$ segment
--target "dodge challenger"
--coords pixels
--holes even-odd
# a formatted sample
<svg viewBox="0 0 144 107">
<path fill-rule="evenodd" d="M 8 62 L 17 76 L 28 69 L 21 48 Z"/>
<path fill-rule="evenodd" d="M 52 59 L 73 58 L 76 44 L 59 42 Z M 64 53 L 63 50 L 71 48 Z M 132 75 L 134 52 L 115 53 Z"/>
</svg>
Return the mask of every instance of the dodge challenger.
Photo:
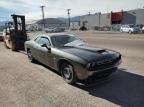
<svg viewBox="0 0 144 107">
<path fill-rule="evenodd" d="M 59 72 L 65 81 L 69 84 L 73 84 L 77 82 L 77 80 L 86 80 L 95 76 L 97 76 L 106 77 L 110 75 L 115 71 L 116 71 L 121 62 L 121 54 L 117 52 L 112 50 L 99 48 L 91 46 L 90 46 L 76 36 L 75 35 L 67 34 L 63 34 L 57 33 L 59 34 L 45 34 L 37 36 L 31 40 L 25 42 L 25 49 L 27 53 L 28 57 L 28 59 L 32 62 L 36 61 L 36 60 L 49 67 Z"/>
</svg>

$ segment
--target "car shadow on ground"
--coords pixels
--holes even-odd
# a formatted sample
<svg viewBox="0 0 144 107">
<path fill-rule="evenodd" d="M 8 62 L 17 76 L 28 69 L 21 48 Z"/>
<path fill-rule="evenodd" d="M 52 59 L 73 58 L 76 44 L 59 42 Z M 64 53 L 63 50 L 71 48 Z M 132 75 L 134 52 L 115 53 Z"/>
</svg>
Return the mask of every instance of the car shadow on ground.
<svg viewBox="0 0 144 107">
<path fill-rule="evenodd" d="M 97 80 L 92 82 L 94 83 L 90 83 L 85 85 L 82 83 L 78 83 L 74 85 L 73 86 L 77 88 L 81 89 L 88 92 L 90 95 L 104 99 L 121 106 L 126 107 L 144 107 L 144 76 L 139 75 L 128 72 L 124 69 L 119 69 L 118 71 L 114 73 L 109 77 L 102 80 Z M 55 73 L 59 76 L 60 76 L 60 73 L 38 62 L 35 62 L 35 64 L 37 64 L 41 65 L 46 68 Z"/>
<path fill-rule="evenodd" d="M 86 85 L 80 85 L 78 84 L 74 86 L 77 87 L 86 91 L 91 95 L 107 100 L 111 102 L 119 105 L 125 107 L 144 107 L 144 76 L 139 75 L 130 73 L 125 70 L 121 69 L 119 69 L 118 72 L 114 73 L 107 81 L 103 82 L 93 82 L 95 83 L 84 86 Z"/>
<path fill-rule="evenodd" d="M 39 65 L 40 65 L 51 71 L 59 76 L 61 76 L 60 72 L 57 71 L 39 62 L 40 61 L 36 61 L 32 63 Z"/>
</svg>

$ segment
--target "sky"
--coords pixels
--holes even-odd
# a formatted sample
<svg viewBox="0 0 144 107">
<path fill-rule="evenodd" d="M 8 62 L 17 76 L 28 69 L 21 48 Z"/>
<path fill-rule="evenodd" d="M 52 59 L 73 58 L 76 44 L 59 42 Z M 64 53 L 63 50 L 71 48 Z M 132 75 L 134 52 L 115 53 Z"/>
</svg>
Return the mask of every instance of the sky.
<svg viewBox="0 0 144 107">
<path fill-rule="evenodd" d="M 105 13 L 113 11 L 115 12 L 123 10 L 129 10 L 133 9 L 142 8 L 144 7 L 144 0 L 0 0 L 0 21 L 6 21 L 10 19 L 10 15 L 13 14 L 17 14 L 24 15 L 26 16 L 26 20 L 36 20 L 41 19 L 42 15 L 40 6 L 44 5 L 45 6 L 44 10 L 46 19 L 47 18 L 54 17 L 54 18 L 59 17 L 67 17 L 67 9 L 71 9 L 71 17 L 76 16 L 88 14 L 89 11 L 91 14 L 99 12 Z"/>
</svg>

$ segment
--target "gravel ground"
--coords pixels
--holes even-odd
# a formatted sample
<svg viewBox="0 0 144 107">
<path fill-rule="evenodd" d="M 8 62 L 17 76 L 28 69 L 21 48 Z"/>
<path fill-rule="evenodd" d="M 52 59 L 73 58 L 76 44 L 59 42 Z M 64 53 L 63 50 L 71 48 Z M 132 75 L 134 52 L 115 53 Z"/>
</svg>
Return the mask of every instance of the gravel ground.
<svg viewBox="0 0 144 107">
<path fill-rule="evenodd" d="M 131 35 L 116 33 L 109 33 L 87 32 L 70 32 L 75 34 L 79 34 L 79 37 L 83 39 L 87 42 L 95 46 L 103 47 L 108 48 L 119 51 L 123 56 L 123 62 L 118 71 L 104 81 L 97 81 L 87 86 L 82 85 L 78 84 L 73 86 L 66 84 L 56 71 L 48 69 L 48 68 L 40 64 L 34 64 L 29 62 L 25 53 L 26 52 L 13 52 L 4 48 L 3 43 L 0 42 L 0 107 L 114 107 L 118 106 L 133 107 L 144 107 L 144 101 L 143 103 L 144 96 L 143 92 L 144 88 L 144 45 L 144 35 Z M 33 33 L 30 35 L 38 35 Z"/>
</svg>

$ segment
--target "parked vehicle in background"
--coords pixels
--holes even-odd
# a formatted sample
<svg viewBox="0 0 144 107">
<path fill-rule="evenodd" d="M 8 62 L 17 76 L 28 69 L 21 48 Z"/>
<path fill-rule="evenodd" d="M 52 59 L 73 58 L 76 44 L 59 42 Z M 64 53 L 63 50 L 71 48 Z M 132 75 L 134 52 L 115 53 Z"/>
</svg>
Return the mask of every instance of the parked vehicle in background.
<svg viewBox="0 0 144 107">
<path fill-rule="evenodd" d="M 66 30 L 63 28 L 55 28 L 54 31 L 57 32 L 64 32 Z"/>
<path fill-rule="evenodd" d="M 140 24 L 137 24 L 136 27 L 138 27 L 140 31 L 140 33 L 143 33 L 142 28 L 143 30 L 144 25 Z"/>
<path fill-rule="evenodd" d="M 142 33 L 144 33 L 144 25 L 142 28 Z"/>
<path fill-rule="evenodd" d="M 64 32 L 66 30 L 63 28 L 46 28 L 45 31 L 47 33 L 53 33 Z"/>
<path fill-rule="evenodd" d="M 118 67 L 121 62 L 121 54 L 117 52 L 107 49 L 98 48 L 92 47 L 88 45 L 81 40 L 75 36 L 70 34 L 62 34 L 56 33 L 58 34 L 45 34 L 38 36 L 31 40 L 25 42 L 25 49 L 27 53 L 29 60 L 32 62 L 36 60 L 54 69 L 60 73 L 66 82 L 70 84 L 74 84 L 77 80 L 85 80 L 89 78 L 96 77 L 104 78 L 110 75 L 115 71 L 116 71 Z"/>
<path fill-rule="evenodd" d="M 81 26 L 79 29 L 79 30 L 84 31 L 88 30 L 85 26 Z"/>
<path fill-rule="evenodd" d="M 140 32 L 140 28 L 134 25 L 122 25 L 120 29 L 120 32 L 123 32 L 131 34 L 132 33 L 139 33 Z"/>
<path fill-rule="evenodd" d="M 51 33 L 54 32 L 54 30 L 53 32 L 54 28 L 46 28 L 43 30 L 47 33 Z"/>
<path fill-rule="evenodd" d="M 102 28 L 101 26 L 101 31 L 110 31 L 112 29 L 108 26 L 103 26 Z"/>
</svg>

